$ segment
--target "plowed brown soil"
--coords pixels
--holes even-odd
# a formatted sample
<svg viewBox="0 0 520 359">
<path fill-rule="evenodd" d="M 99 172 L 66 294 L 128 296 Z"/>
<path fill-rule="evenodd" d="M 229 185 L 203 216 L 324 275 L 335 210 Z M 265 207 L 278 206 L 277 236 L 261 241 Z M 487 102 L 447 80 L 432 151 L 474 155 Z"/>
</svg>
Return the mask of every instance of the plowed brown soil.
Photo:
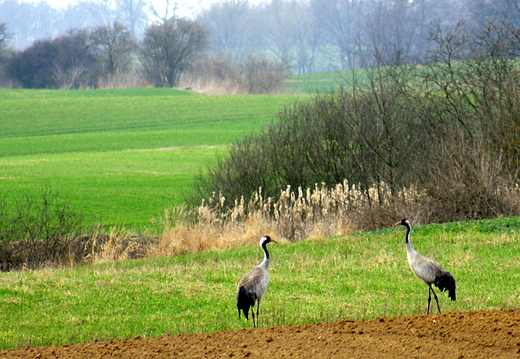
<svg viewBox="0 0 520 359">
<path fill-rule="evenodd" d="M 191 334 L 175 336 L 163 336 L 155 338 L 137 338 L 125 340 L 115 340 L 55 347 L 32 347 L 0 351 L 0 358 L 190 358 L 393 358 L 520 358 L 520 309 L 481 312 L 453 313 L 438 315 L 391 318 L 357 321 L 346 320 L 341 322 L 291 326 L 285 326 L 229 331 L 204 334 Z"/>
</svg>

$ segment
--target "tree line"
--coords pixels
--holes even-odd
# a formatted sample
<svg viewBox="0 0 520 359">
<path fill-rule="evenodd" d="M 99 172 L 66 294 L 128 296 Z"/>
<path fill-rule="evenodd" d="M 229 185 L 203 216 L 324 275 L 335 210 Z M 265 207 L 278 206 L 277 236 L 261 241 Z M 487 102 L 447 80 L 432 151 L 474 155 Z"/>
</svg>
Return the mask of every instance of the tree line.
<svg viewBox="0 0 520 359">
<path fill-rule="evenodd" d="M 8 87 L 39 88 L 75 88 L 140 87 L 144 86 L 167 87 L 178 87 L 182 76 L 191 73 L 192 81 L 228 83 L 227 86 L 243 93 L 268 93 L 278 90 L 287 74 L 286 68 L 281 64 L 263 57 L 249 56 L 243 64 L 233 64 L 221 56 L 208 57 L 205 52 L 209 45 L 210 34 L 209 29 L 196 20 L 179 17 L 172 17 L 161 22 L 152 24 L 146 29 L 142 42 L 138 42 L 126 25 L 117 21 L 109 26 L 71 30 L 53 39 L 45 39 L 37 40 L 23 51 L 12 51 L 6 46 L 10 37 L 5 23 L 0 25 L 0 83 Z"/>
<path fill-rule="evenodd" d="M 101 26 L 90 29 L 71 30 L 53 39 L 36 40 L 33 44 L 23 51 L 13 52 L 4 56 L 4 74 L 5 78 L 24 88 L 97 88 L 103 83 L 110 83 L 136 70 L 136 61 L 140 61 L 139 74 L 155 86 L 177 86 L 180 74 L 193 64 L 197 56 L 208 46 L 208 31 L 197 22 L 182 18 L 171 18 L 163 23 L 151 25 L 146 30 L 143 42 L 139 44 L 125 25 L 117 21 L 109 26 Z"/>
<path fill-rule="evenodd" d="M 197 51 L 232 64 L 243 64 L 251 58 L 272 60 L 276 64 L 281 64 L 287 72 L 298 73 L 341 70 L 373 66 L 375 55 L 386 65 L 424 62 L 431 47 L 430 26 L 437 23 L 444 27 L 454 26 L 460 19 L 475 30 L 487 19 L 504 16 L 513 24 L 519 24 L 520 14 L 517 2 L 510 0 L 465 0 L 461 1 L 433 0 L 412 1 L 402 0 L 385 1 L 379 0 L 270 0 L 258 4 L 245 0 L 223 0 L 213 4 L 188 19 L 179 19 L 177 3 L 167 1 L 161 9 L 147 0 L 119 0 L 92 2 L 79 2 L 59 10 L 50 7 L 46 2 L 28 3 L 17 0 L 1 0 L 0 5 L 0 23 L 5 24 L 4 34 L 10 34 L 9 41 L 3 43 L 0 34 L 0 47 L 11 43 L 16 51 L 47 41 L 53 42 L 58 39 L 85 32 L 93 33 L 96 28 L 108 28 L 115 32 L 116 24 L 122 25 L 135 42 L 149 50 L 145 45 L 157 44 L 157 40 L 149 39 L 153 31 L 158 36 L 157 29 L 173 28 L 172 23 L 189 25 L 199 35 Z M 178 72 L 168 69 L 152 74 L 150 64 L 158 62 L 157 56 L 145 56 L 138 50 L 130 63 L 136 68 L 136 58 L 145 64 L 139 69 L 154 85 L 174 83 Z M 96 35 L 84 44 L 90 53 L 106 52 L 106 46 L 96 45 Z M 193 63 L 193 58 L 188 57 L 187 62 Z M 165 70 L 170 78 L 164 79 Z M 169 51 L 167 56 L 174 55 Z"/>
</svg>

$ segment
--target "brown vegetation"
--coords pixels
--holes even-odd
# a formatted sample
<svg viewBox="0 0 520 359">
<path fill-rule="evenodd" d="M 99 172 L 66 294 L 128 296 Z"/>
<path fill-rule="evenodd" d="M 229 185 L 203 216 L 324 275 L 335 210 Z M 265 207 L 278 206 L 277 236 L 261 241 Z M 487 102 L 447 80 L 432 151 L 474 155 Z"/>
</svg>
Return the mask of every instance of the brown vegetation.
<svg viewBox="0 0 520 359">
<path fill-rule="evenodd" d="M 274 94 L 283 92 L 283 87 L 284 81 L 288 76 L 286 69 L 281 62 L 273 61 L 263 57 L 249 56 L 245 62 L 241 64 L 232 63 L 223 57 L 217 56 L 207 58 L 195 65 L 192 70 L 181 78 L 181 87 L 188 88 L 200 93 L 211 94 Z"/>
</svg>

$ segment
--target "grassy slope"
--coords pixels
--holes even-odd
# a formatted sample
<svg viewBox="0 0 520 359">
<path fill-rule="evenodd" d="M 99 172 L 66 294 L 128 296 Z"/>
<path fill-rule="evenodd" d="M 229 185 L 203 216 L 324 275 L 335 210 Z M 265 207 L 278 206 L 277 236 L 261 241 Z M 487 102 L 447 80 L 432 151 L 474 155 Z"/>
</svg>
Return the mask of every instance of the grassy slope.
<svg viewBox="0 0 520 359">
<path fill-rule="evenodd" d="M 168 333 L 204 332 L 250 327 L 252 323 L 238 320 L 234 297 L 237 283 L 241 276 L 261 261 L 262 254 L 257 245 L 161 259 L 91 265 L 73 268 L 2 274 L 0 297 L 2 320 L 0 324 L 0 347 L 81 342 L 117 337 L 152 336 Z M 270 245 L 272 260 L 270 270 L 271 283 L 261 308 L 261 325 L 293 324 L 335 320 L 342 318 L 354 319 L 423 314 L 427 303 L 427 287 L 407 268 L 403 227 L 342 237 L 294 243 L 274 243 Z M 441 309 L 446 312 L 466 311 L 520 307 L 520 245 L 518 238 L 520 218 L 511 218 L 413 227 L 412 240 L 417 251 L 440 262 L 457 280 L 457 302 L 450 302 L 445 292 L 439 295 Z"/>
<path fill-rule="evenodd" d="M 347 84 L 352 84 L 355 77 L 353 76 L 361 76 L 361 72 L 341 71 L 336 72 L 320 73 L 310 73 L 294 76 L 287 80 L 285 84 L 289 90 L 295 93 L 329 93 L 333 89 L 337 89 L 341 86 L 345 86 Z"/>
<path fill-rule="evenodd" d="M 202 96 L 169 89 L 83 90 L 0 90 L 0 194 L 33 192 L 49 185 L 77 211 L 85 215 L 86 221 L 100 221 L 107 226 L 116 225 L 138 228 L 149 226 L 151 218 L 160 216 L 165 208 L 182 202 L 190 191 L 192 176 L 236 140 L 268 123 L 283 106 L 289 105 L 301 97 L 296 95 L 274 96 Z M 136 151 L 142 149 L 162 149 L 154 151 Z"/>
<path fill-rule="evenodd" d="M 370 69 L 366 69 L 368 70 L 340 71 L 313 73 L 309 73 L 293 76 L 285 82 L 285 85 L 288 90 L 294 93 L 305 93 L 312 94 L 321 93 L 319 94 L 329 93 L 332 91 L 338 91 L 341 87 L 348 88 L 355 84 L 357 86 L 369 86 L 370 78 L 374 70 Z"/>
</svg>

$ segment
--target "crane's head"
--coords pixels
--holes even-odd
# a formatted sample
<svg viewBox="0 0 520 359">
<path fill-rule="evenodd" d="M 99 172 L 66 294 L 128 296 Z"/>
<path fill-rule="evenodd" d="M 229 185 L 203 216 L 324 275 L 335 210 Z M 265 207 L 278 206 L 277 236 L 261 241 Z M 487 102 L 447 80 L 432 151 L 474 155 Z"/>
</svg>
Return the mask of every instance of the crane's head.
<svg viewBox="0 0 520 359">
<path fill-rule="evenodd" d="M 394 226 L 401 225 L 408 227 L 411 227 L 411 223 L 409 219 L 405 218 L 403 219 L 399 222 L 395 223 Z"/>
<path fill-rule="evenodd" d="M 277 242 L 273 240 L 268 236 L 267 235 L 262 237 L 261 237 L 259 245 L 260 244 L 261 246 L 271 242 Z"/>
</svg>

